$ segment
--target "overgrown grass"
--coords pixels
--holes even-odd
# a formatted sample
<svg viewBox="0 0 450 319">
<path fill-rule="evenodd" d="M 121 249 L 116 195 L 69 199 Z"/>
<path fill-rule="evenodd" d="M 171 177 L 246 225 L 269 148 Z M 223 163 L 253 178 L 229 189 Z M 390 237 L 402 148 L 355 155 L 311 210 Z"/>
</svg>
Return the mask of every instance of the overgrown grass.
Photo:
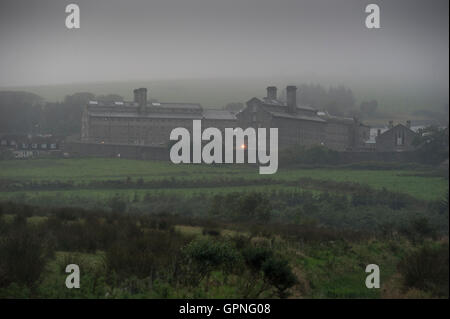
<svg viewBox="0 0 450 319">
<path fill-rule="evenodd" d="M 188 194 L 196 192 L 221 192 L 249 190 L 261 190 L 269 187 L 273 188 L 288 187 L 284 185 L 258 185 L 258 180 L 273 179 L 289 182 L 295 181 L 305 177 L 320 180 L 327 180 L 339 182 L 350 182 L 359 183 L 377 189 L 385 188 L 390 191 L 405 193 L 424 200 L 434 200 L 442 197 L 447 188 L 448 181 L 443 178 L 423 174 L 419 171 L 405 170 L 367 170 L 332 168 L 303 169 L 297 168 L 280 168 L 275 175 L 259 175 L 257 167 L 245 165 L 177 165 L 167 162 L 118 159 L 105 159 L 93 158 L 91 159 L 45 159 L 17 161 L 0 161 L 0 180 L 31 181 L 39 182 L 48 181 L 72 181 L 76 184 L 82 182 L 130 179 L 134 181 L 141 179 L 145 181 L 152 181 L 165 179 L 184 180 L 216 180 L 222 178 L 252 180 L 256 185 L 228 187 L 206 188 L 161 189 L 167 191 Z M 59 193 L 55 193 L 44 191 L 33 191 L 10 193 L 0 193 L 1 198 L 11 198 L 11 196 L 41 196 L 45 197 L 51 195 L 80 198 L 98 197 L 105 198 L 118 191 L 100 190 L 70 190 Z M 125 189 L 119 192 L 125 196 L 142 190 Z"/>
</svg>

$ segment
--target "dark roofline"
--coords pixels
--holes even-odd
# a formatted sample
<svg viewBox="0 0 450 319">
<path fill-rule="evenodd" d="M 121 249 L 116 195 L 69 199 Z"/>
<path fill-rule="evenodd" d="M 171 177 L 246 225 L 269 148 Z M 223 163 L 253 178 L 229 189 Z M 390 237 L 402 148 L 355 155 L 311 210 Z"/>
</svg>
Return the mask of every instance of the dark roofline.
<svg viewBox="0 0 450 319">
<path fill-rule="evenodd" d="M 391 128 L 389 128 L 378 136 L 378 137 L 382 136 L 386 133 L 400 126 L 401 126 L 415 134 L 419 134 L 415 132 L 410 128 L 409 128 L 406 126 L 400 123 L 398 123 L 398 124 L 394 126 Z"/>
</svg>

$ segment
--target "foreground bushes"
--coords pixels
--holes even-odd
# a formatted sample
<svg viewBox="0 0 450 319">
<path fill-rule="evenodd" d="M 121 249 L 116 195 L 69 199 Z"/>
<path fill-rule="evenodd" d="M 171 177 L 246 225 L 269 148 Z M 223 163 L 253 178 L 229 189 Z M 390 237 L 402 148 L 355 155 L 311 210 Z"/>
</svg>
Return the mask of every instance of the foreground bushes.
<svg viewBox="0 0 450 319">
<path fill-rule="evenodd" d="M 404 281 L 404 285 L 409 288 L 416 288 L 427 292 L 431 292 L 434 296 L 449 298 L 449 248 L 448 244 L 445 244 L 435 247 L 427 245 L 416 251 L 406 256 L 399 264 L 398 269 L 402 276 Z"/>
<path fill-rule="evenodd" d="M 25 225 L 18 225 L 0 237 L 0 287 L 6 287 L 13 283 L 26 286 L 32 288 L 37 284 L 45 267 L 47 261 L 53 254 L 53 248 L 49 240 L 37 232 L 37 230 Z"/>
<path fill-rule="evenodd" d="M 428 221 L 423 219 L 412 219 L 403 233 L 396 233 L 387 226 L 385 232 L 390 233 L 389 237 L 371 232 L 325 226 L 305 219 L 317 216 L 332 223 L 342 220 L 346 221 L 344 213 L 359 215 L 361 219 L 373 215 L 373 220 L 386 218 L 382 212 L 388 215 L 405 213 L 405 210 L 376 209 L 363 213 L 345 197 L 324 193 L 316 197 L 309 193 L 280 192 L 271 194 L 251 193 L 241 195 L 229 200 L 228 209 L 238 209 L 236 216 L 243 219 L 238 223 L 231 223 L 220 215 L 211 219 L 201 219 L 184 216 L 119 213 L 97 210 L 57 209 L 47 210 L 43 208 L 11 204 L 0 206 L 4 215 L 0 217 L 0 297 L 153 297 L 164 298 L 168 297 L 189 298 L 219 296 L 241 298 L 275 297 L 287 298 L 297 282 L 298 266 L 295 255 L 306 247 L 316 247 L 320 250 L 329 245 L 324 267 L 332 267 L 340 241 L 353 262 L 358 252 L 352 250 L 352 245 L 365 245 L 376 237 L 405 241 L 414 249 L 434 239 L 434 246 L 428 246 L 405 257 L 398 269 L 404 279 L 405 287 L 420 289 L 436 297 L 448 296 L 448 258 L 448 244 L 444 248 L 436 241 L 438 237 Z M 83 289 L 71 294 L 64 286 L 64 266 L 70 263 L 79 263 L 84 275 Z M 273 214 L 291 214 L 289 218 L 301 216 L 297 224 L 258 220 L 258 215 L 266 209 L 268 200 L 272 203 Z M 338 207 L 332 216 L 321 216 L 322 212 L 331 210 Z M 53 267 L 60 277 L 48 279 Z M 225 206 L 227 197 L 218 197 Z M 96 259 L 94 266 L 88 259 Z M 55 250 L 57 259 L 52 258 Z M 286 208 L 292 204 L 292 211 Z M 271 200 L 278 196 L 279 201 Z"/>
</svg>

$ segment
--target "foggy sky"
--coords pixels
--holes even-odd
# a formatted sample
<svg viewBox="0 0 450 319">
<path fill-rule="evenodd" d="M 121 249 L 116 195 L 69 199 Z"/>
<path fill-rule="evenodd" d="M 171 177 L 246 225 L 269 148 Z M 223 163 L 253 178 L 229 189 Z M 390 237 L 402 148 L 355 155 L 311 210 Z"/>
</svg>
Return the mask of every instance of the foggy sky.
<svg viewBox="0 0 450 319">
<path fill-rule="evenodd" d="M 372 78 L 405 81 L 417 79 L 426 83 L 448 83 L 449 52 L 448 31 L 448 0 L 400 0 L 378 1 L 341 0 L 140 0 L 75 0 L 71 1 L 51 0 L 28 1 L 20 0 L 0 0 L 0 86 L 17 86 L 85 82 L 147 79 L 260 76 L 266 78 L 288 76 L 317 76 L 325 78 Z M 381 8 L 381 30 L 369 30 L 365 28 L 365 5 L 376 2 Z M 72 2 L 80 5 L 81 29 L 68 31 L 65 26 L 65 6 Z"/>
</svg>

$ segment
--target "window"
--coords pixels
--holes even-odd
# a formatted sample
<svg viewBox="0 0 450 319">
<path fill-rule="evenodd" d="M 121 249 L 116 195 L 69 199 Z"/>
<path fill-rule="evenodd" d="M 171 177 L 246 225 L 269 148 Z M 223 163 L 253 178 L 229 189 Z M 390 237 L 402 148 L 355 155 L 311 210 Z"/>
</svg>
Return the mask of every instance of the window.
<svg viewBox="0 0 450 319">
<path fill-rule="evenodd" d="M 396 145 L 399 146 L 405 145 L 404 144 L 404 132 L 403 130 L 401 131 L 397 131 L 395 135 L 396 137 L 395 142 L 396 140 Z"/>
</svg>

